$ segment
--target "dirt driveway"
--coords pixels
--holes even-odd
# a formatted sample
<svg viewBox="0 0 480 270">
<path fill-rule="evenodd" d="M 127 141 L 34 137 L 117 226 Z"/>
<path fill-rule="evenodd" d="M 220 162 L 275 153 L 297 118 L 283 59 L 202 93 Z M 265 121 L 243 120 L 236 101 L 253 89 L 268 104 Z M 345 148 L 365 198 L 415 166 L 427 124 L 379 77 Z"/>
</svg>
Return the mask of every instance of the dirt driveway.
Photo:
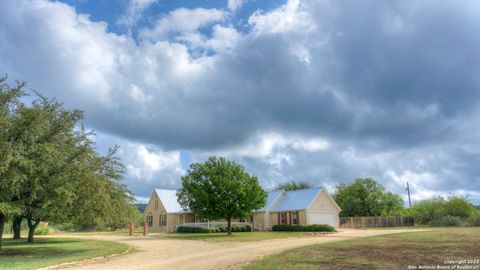
<svg viewBox="0 0 480 270">
<path fill-rule="evenodd" d="M 267 255 L 302 246 L 350 239 L 362 237 L 402 232 L 413 230 L 361 230 L 341 229 L 338 233 L 326 235 L 320 235 L 308 237 L 261 241 L 257 242 L 210 242 L 195 240 L 186 240 L 151 237 L 134 237 L 102 236 L 87 236 L 93 239 L 117 241 L 135 247 L 138 251 L 130 254 L 78 265 L 70 266 L 66 269 L 97 270 L 112 270 L 135 269 L 143 270 L 150 269 L 194 269 L 198 270 L 207 269 L 237 269 L 249 262 Z"/>
</svg>

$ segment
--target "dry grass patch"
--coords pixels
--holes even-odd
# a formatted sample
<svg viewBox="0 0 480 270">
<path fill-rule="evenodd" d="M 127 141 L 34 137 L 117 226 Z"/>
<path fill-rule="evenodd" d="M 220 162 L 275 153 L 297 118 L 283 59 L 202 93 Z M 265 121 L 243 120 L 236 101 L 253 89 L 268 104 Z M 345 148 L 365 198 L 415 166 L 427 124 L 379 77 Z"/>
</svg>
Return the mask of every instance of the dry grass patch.
<svg viewBox="0 0 480 270">
<path fill-rule="evenodd" d="M 304 247 L 273 255 L 247 266 L 246 269 L 366 269 L 408 269 L 408 265 L 443 265 L 444 259 L 469 259 L 480 258 L 480 228 L 444 228 L 421 232 L 412 232 L 371 237 L 326 244 Z"/>
</svg>

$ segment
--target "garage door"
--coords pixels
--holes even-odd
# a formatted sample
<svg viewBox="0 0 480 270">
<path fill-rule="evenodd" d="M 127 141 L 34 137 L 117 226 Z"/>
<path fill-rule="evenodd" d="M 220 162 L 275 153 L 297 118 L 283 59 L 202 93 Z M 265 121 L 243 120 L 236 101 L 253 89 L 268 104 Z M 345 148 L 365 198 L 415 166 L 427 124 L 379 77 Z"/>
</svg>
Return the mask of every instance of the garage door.
<svg viewBox="0 0 480 270">
<path fill-rule="evenodd" d="M 308 213 L 309 216 L 308 221 L 309 224 L 326 224 L 334 227 L 338 227 L 337 222 L 337 220 L 338 214 L 334 213 Z"/>
</svg>

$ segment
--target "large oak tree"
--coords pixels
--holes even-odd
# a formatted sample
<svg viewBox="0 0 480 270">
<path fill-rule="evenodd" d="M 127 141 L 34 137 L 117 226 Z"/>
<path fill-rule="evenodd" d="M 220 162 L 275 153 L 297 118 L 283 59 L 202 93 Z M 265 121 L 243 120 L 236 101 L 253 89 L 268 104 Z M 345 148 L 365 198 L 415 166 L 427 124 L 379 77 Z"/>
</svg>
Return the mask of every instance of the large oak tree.
<svg viewBox="0 0 480 270">
<path fill-rule="evenodd" d="M 124 173 L 124 166 L 116 156 L 117 147 L 113 149 L 104 157 L 96 152 L 95 144 L 90 138 L 95 134 L 82 128 L 83 111 L 65 109 L 62 104 L 54 99 L 49 99 L 35 92 L 28 103 L 21 99 L 23 84 L 18 84 L 17 88 L 12 88 L 1 78 L 0 85 L 0 238 L 6 218 L 12 218 L 18 226 L 23 219 L 27 220 L 29 230 L 28 242 L 33 242 L 35 230 L 41 221 L 81 223 L 106 223 L 111 215 L 124 211 L 129 212 L 132 195 L 120 181 Z M 115 213 L 111 214 L 112 204 L 115 204 Z"/>
<path fill-rule="evenodd" d="M 178 199 L 182 207 L 204 218 L 213 220 L 226 219 L 228 223 L 228 234 L 231 235 L 231 222 L 232 218 L 236 218 L 247 217 L 255 210 L 264 206 L 266 202 L 267 194 L 263 189 L 260 184 L 257 177 L 251 175 L 245 171 L 244 167 L 224 158 L 211 157 L 204 163 L 195 163 L 191 165 L 187 174 L 182 177 L 182 187 L 177 193 Z"/>
<path fill-rule="evenodd" d="M 15 139 L 12 135 L 12 120 L 16 113 L 19 103 L 19 99 L 23 94 L 22 88 L 24 84 L 17 83 L 16 87 L 10 87 L 6 82 L 6 77 L 0 79 L 0 249 L 4 226 L 7 219 L 19 214 L 21 209 L 20 205 L 13 200 L 14 196 L 18 193 L 22 179 L 22 176 L 16 171 L 11 168 L 17 163 L 20 162 L 19 155 L 20 150 L 15 143 Z"/>
</svg>

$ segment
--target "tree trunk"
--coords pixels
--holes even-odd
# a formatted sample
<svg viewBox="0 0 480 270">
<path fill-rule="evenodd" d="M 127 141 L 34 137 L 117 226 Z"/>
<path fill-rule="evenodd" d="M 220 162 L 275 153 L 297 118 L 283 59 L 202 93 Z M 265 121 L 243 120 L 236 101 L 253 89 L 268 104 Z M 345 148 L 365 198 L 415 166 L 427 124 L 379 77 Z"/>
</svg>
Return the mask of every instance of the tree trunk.
<svg viewBox="0 0 480 270">
<path fill-rule="evenodd" d="M 30 215 L 27 219 L 28 229 L 29 227 L 28 236 L 28 243 L 33 243 L 34 239 L 34 235 L 36 227 L 37 227 L 40 222 L 40 219 L 38 218 L 33 222 L 31 221 L 33 221 L 31 216 Z"/>
<path fill-rule="evenodd" d="M 14 217 L 12 224 L 13 236 L 13 238 L 14 240 L 21 239 L 21 224 L 23 217 L 19 216 L 20 217 Z"/>
<path fill-rule="evenodd" d="M 228 231 L 228 235 L 229 235 L 233 234 L 231 232 L 231 217 L 228 217 L 227 222 L 228 220 L 228 226 L 227 224 Z"/>
<path fill-rule="evenodd" d="M 3 232 L 5 221 L 5 215 L 1 213 L 0 214 L 0 250 L 2 247 L 2 242 Z"/>
</svg>

